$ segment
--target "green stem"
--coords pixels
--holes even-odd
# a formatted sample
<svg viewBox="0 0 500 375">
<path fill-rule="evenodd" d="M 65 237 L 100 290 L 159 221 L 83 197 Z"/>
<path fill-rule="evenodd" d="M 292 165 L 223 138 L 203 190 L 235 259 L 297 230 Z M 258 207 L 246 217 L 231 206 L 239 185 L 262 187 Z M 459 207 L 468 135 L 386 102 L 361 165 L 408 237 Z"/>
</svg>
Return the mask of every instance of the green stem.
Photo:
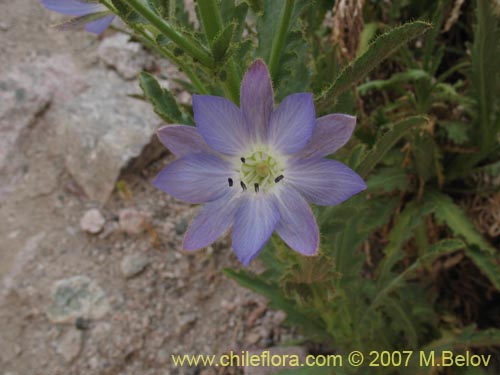
<svg viewBox="0 0 500 375">
<path fill-rule="evenodd" d="M 281 17 L 277 33 L 274 38 L 272 43 L 271 52 L 269 60 L 269 68 L 271 76 L 274 78 L 277 71 L 279 62 L 290 22 L 295 0 L 286 0 L 286 1 Z"/>
<path fill-rule="evenodd" d="M 151 23 L 154 27 L 188 53 L 189 55 L 202 64 L 210 68 L 214 68 L 214 62 L 212 57 L 207 52 L 173 28 L 168 22 L 159 17 L 148 7 L 140 0 L 125 0 L 125 2 L 143 17 Z"/>
<path fill-rule="evenodd" d="M 208 42 L 211 48 L 213 48 L 213 43 L 215 39 L 224 28 L 223 21 L 216 0 L 198 0 L 197 3 L 199 13 Z M 227 79 L 223 83 L 226 94 L 229 98 L 238 105 L 239 103 L 239 89 L 240 79 L 238 71 L 233 59 L 230 59 L 228 63 Z"/>
<path fill-rule="evenodd" d="M 180 69 L 184 72 L 199 94 L 208 94 L 209 92 L 203 83 L 190 67 L 184 63 L 169 50 L 165 48 L 159 46 L 151 39 L 147 33 L 140 29 L 136 29 L 136 32 L 138 32 L 142 38 L 142 42 L 147 46 L 167 58 L 171 61 Z"/>
</svg>

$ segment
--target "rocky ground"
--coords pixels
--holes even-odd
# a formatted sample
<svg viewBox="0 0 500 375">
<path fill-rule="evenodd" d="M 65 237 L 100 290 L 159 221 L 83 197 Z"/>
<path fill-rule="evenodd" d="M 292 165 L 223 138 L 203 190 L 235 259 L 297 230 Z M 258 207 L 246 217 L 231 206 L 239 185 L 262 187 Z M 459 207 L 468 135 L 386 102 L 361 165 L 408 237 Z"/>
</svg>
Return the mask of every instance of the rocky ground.
<svg viewBox="0 0 500 375">
<path fill-rule="evenodd" d="M 129 95 L 139 92 L 136 76 L 140 70 L 147 69 L 164 78 L 168 86 L 179 73 L 165 62 L 155 59 L 124 35 L 108 32 L 101 39 L 85 33 L 59 31 L 48 26 L 60 20 L 60 16 L 46 11 L 34 0 L 0 1 L 0 216 L 0 375 L 74 374 L 79 375 L 151 375 L 240 373 L 242 369 L 174 368 L 170 354 L 219 354 L 230 350 L 261 349 L 289 341 L 295 335 L 281 326 L 284 314 L 267 309 L 264 300 L 222 276 L 224 267 L 240 267 L 225 240 L 206 250 L 188 255 L 180 251 L 182 236 L 197 208 L 180 203 L 151 186 L 151 179 L 172 158 L 163 152 L 154 137 L 154 130 L 162 124 L 147 104 Z M 180 101 L 190 101 L 189 94 L 176 89 Z"/>
</svg>

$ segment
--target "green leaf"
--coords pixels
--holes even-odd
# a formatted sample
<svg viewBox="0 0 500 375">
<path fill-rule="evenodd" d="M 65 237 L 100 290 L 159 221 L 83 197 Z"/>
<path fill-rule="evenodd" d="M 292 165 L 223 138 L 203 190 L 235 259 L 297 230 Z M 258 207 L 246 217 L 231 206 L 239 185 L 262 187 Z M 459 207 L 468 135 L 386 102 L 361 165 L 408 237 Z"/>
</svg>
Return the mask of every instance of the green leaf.
<svg viewBox="0 0 500 375">
<path fill-rule="evenodd" d="M 423 134 L 415 134 L 412 138 L 413 163 L 414 163 L 418 175 L 424 182 L 436 176 L 442 176 L 442 171 L 441 158 L 442 160 L 441 150 L 431 135 L 427 133 Z"/>
<path fill-rule="evenodd" d="M 395 190 L 403 191 L 409 188 L 409 184 L 408 179 L 406 174 L 403 168 L 399 167 L 385 167 L 387 168 L 382 168 L 368 178 L 367 182 L 368 188 L 371 191 L 377 192 L 381 191 L 386 192 L 391 192 Z"/>
<path fill-rule="evenodd" d="M 468 244 L 477 246 L 479 249 L 492 255 L 496 253 L 496 251 L 482 236 L 477 230 L 472 222 L 468 218 L 463 210 L 453 202 L 451 198 L 436 191 L 429 191 L 424 195 L 424 199 L 434 206 L 435 210 L 434 212 L 436 217 L 439 222 L 444 223 L 449 227 L 456 236 L 463 237 Z"/>
<path fill-rule="evenodd" d="M 235 280 L 241 285 L 262 295 L 269 298 L 271 307 L 280 309 L 287 313 L 287 319 L 291 324 L 304 327 L 306 331 L 311 334 L 316 335 L 320 338 L 326 339 L 328 337 L 325 328 L 315 320 L 311 320 L 310 317 L 300 312 L 297 305 L 292 301 L 283 296 L 278 286 L 269 284 L 245 271 L 237 271 L 229 269 L 225 269 L 224 272 L 227 276 Z"/>
<path fill-rule="evenodd" d="M 384 250 L 385 257 L 380 264 L 377 272 L 379 276 L 379 284 L 386 282 L 390 277 L 393 266 L 405 256 L 401 248 L 414 234 L 414 231 L 424 218 L 432 212 L 434 208 L 424 200 L 424 204 L 419 204 L 417 201 L 413 200 L 406 205 L 401 213 L 396 218 L 394 226 L 388 236 L 389 243 Z"/>
<path fill-rule="evenodd" d="M 279 100 L 300 86 L 299 91 L 304 91 L 308 87 L 309 73 L 307 67 L 307 42 L 304 36 L 304 30 L 303 22 L 299 19 L 299 15 L 303 12 L 305 8 L 312 5 L 312 2 L 305 0 L 295 0 L 294 2 L 289 24 L 287 36 L 284 42 L 282 50 L 279 56 L 278 68 L 276 73 L 273 78 L 277 94 L 277 100 Z M 281 16 L 285 5 L 285 1 L 264 1 L 262 5 L 262 10 L 258 16 L 256 25 L 258 36 L 258 48 L 257 46 L 255 57 L 261 57 L 269 64 L 274 39 L 279 30 Z M 287 80 L 283 84 L 279 84 L 281 80 Z M 290 87 L 291 84 L 296 87 Z"/>
<path fill-rule="evenodd" d="M 415 116 L 400 121 L 391 126 L 389 131 L 388 131 L 382 136 L 377 141 L 371 150 L 367 154 L 357 169 L 357 172 L 363 177 L 367 177 L 373 169 L 383 158 L 388 151 L 390 151 L 393 146 L 414 127 L 424 124 L 429 120 L 425 117 L 421 116 Z"/>
<path fill-rule="evenodd" d="M 370 91 L 376 89 L 380 90 L 398 84 L 409 82 L 413 82 L 423 78 L 429 78 L 428 73 L 422 70 L 418 69 L 409 69 L 408 71 L 393 74 L 389 79 L 383 80 L 375 80 L 362 84 L 357 87 L 358 92 L 362 95 L 364 95 Z"/>
<path fill-rule="evenodd" d="M 149 5 L 157 14 L 163 18 L 168 19 L 169 19 L 170 2 L 174 0 L 147 0 L 147 1 Z"/>
<path fill-rule="evenodd" d="M 339 75 L 331 85 L 324 89 L 317 99 L 318 102 L 323 103 L 328 102 L 330 105 L 339 95 L 352 87 L 358 82 L 364 78 L 384 60 L 401 47 L 410 41 L 426 32 L 432 25 L 422 21 L 415 21 L 417 22 L 408 23 L 393 29 L 380 36 L 371 44 L 366 52 L 347 66 Z"/>
<path fill-rule="evenodd" d="M 439 124 L 445 131 L 447 136 L 454 144 L 459 145 L 464 145 L 469 141 L 469 137 L 468 132 L 471 125 L 463 122 L 453 121 L 440 121 Z"/>
<path fill-rule="evenodd" d="M 162 119 L 168 123 L 191 124 L 193 123 L 192 118 L 184 113 L 182 113 L 178 106 L 174 97 L 168 90 L 161 87 L 155 78 L 155 77 L 148 73 L 142 72 L 139 77 L 141 89 L 143 90 L 145 96 L 153 105 L 155 111 Z"/>
<path fill-rule="evenodd" d="M 227 58 L 226 53 L 229 48 L 234 34 L 235 28 L 235 23 L 229 24 L 222 30 L 216 35 L 212 43 L 212 52 L 214 57 L 216 61 L 221 62 Z"/>
<path fill-rule="evenodd" d="M 496 141 L 496 136 L 500 128 L 500 122 L 497 117 L 500 116 L 499 104 L 500 100 L 500 71 L 498 68 L 498 62 L 500 59 L 500 45 L 498 41 L 500 38 L 500 20 L 493 12 L 491 8 L 491 1 L 485 0 L 478 0 L 476 3 L 477 20 L 474 28 L 474 41 L 471 49 L 472 69 L 471 82 L 473 86 L 473 98 L 477 101 L 479 126 L 477 128 L 479 145 L 482 150 L 488 150 Z"/>
<path fill-rule="evenodd" d="M 491 255 L 477 250 L 473 248 L 469 248 L 466 250 L 466 254 L 474 263 L 488 279 L 489 279 L 496 289 L 500 291 L 500 257 L 496 255 Z"/>
<path fill-rule="evenodd" d="M 143 24 L 147 24 L 147 21 L 139 14 L 128 5 L 125 0 L 111 0 L 114 7 L 117 11 L 118 15 L 125 23 L 133 25 L 139 23 Z"/>
<path fill-rule="evenodd" d="M 492 328 L 478 331 L 476 325 L 470 325 L 462 330 L 462 332 L 458 335 L 453 333 L 447 332 L 439 339 L 434 341 L 422 348 L 427 352 L 433 351 L 452 350 L 450 349 L 461 350 L 471 348 L 491 347 L 500 345 L 500 329 Z"/>
</svg>

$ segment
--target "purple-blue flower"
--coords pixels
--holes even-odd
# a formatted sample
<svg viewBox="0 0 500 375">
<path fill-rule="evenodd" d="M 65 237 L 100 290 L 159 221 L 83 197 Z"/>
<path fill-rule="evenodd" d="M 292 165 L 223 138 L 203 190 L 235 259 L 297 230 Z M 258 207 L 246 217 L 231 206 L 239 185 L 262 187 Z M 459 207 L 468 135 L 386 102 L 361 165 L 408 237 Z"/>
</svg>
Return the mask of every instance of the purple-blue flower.
<svg viewBox="0 0 500 375">
<path fill-rule="evenodd" d="M 61 25 L 64 28 L 77 27 L 81 25 L 85 25 L 85 29 L 89 32 L 100 34 L 109 27 L 115 16 L 103 5 L 96 0 L 40 0 L 43 6 L 48 9 L 62 14 L 76 17 Z"/>
<path fill-rule="evenodd" d="M 232 245 L 239 260 L 246 266 L 259 253 L 274 231 L 294 250 L 304 255 L 316 255 L 319 244 L 319 230 L 309 203 L 328 206 L 338 204 L 365 189 L 366 185 L 360 176 L 340 162 L 324 158 L 346 144 L 354 129 L 356 120 L 350 115 L 332 114 L 316 119 L 313 97 L 310 93 L 299 93 L 288 96 L 275 109 L 272 85 L 267 68 L 263 61 L 257 60 L 247 70 L 241 86 L 241 108 L 221 96 L 193 95 L 193 110 L 196 127 L 181 125 L 169 125 L 158 130 L 159 140 L 179 158 L 161 171 L 153 182 L 155 186 L 182 201 L 194 204 L 205 203 L 186 232 L 183 245 L 184 250 L 197 250 L 209 245 L 232 228 Z"/>
</svg>

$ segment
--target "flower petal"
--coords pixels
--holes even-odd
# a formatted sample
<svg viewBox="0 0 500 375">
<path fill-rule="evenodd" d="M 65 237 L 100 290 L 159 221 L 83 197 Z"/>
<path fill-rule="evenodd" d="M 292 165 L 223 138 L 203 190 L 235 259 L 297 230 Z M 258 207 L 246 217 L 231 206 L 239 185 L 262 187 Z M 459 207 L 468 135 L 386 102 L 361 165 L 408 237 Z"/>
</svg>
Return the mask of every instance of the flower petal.
<svg viewBox="0 0 500 375">
<path fill-rule="evenodd" d="M 242 81 L 241 88 L 241 92 L 240 105 L 248 132 L 252 137 L 253 140 L 262 141 L 267 139 L 267 131 L 270 119 L 274 106 L 274 96 L 271 79 L 265 63 L 259 59 L 250 65 Z"/>
<path fill-rule="evenodd" d="M 328 159 L 310 159 L 297 161 L 290 166 L 287 171 L 285 177 L 286 181 L 291 183 L 310 202 L 319 205 L 335 205 L 366 189 L 366 184 L 361 177 L 352 170 L 343 164 L 337 161 Z"/>
<path fill-rule="evenodd" d="M 231 155 L 240 154 L 244 148 L 247 140 L 247 135 L 242 115 L 240 109 L 230 101 L 222 97 L 202 95 L 193 95 L 193 109 L 196 125 L 198 130 L 208 145 L 219 152 Z"/>
<path fill-rule="evenodd" d="M 212 154 L 201 152 L 194 154 L 190 154 L 174 161 L 160 172 L 153 182 L 156 187 L 182 201 L 189 203 L 204 203 L 218 198 L 224 194 L 229 188 L 228 183 L 228 178 L 233 172 L 229 163 Z"/>
<path fill-rule="evenodd" d="M 196 128 L 192 126 L 180 125 L 168 125 L 159 129 L 157 133 L 160 140 L 172 153 L 178 157 L 181 157 L 192 153 L 203 152 L 208 152 L 212 151 L 208 146 Z"/>
<path fill-rule="evenodd" d="M 244 265 L 248 265 L 252 259 L 256 257 L 272 234 L 279 219 L 279 214 L 273 196 L 268 194 L 248 192 L 242 196 L 242 201 L 236 213 L 233 227 L 232 238 L 233 247 L 238 258 Z"/>
<path fill-rule="evenodd" d="M 315 111 L 312 93 L 300 93 L 287 96 L 272 114 L 268 134 L 269 143 L 273 145 L 278 150 L 286 154 L 291 154 L 296 152 L 303 148 L 310 140 L 313 132 L 315 121 Z"/>
<path fill-rule="evenodd" d="M 316 255 L 319 243 L 319 230 L 313 213 L 309 205 L 303 197 L 293 187 L 287 186 L 282 188 L 276 196 L 280 215 L 280 220 L 276 228 L 277 233 L 292 249 L 304 255 Z"/>
<path fill-rule="evenodd" d="M 90 3 L 77 0 L 41 0 L 41 4 L 47 9 L 66 15 L 75 16 L 80 16 L 89 14 L 105 10 L 101 4 L 97 3 Z"/>
<path fill-rule="evenodd" d="M 232 225 L 236 211 L 240 202 L 237 198 L 238 194 L 236 189 L 232 189 L 227 191 L 224 195 L 217 199 L 207 203 L 201 208 L 189 227 L 186 233 L 183 244 L 183 249 L 191 251 L 200 249 L 210 245 L 216 240 L 227 232 Z"/>
<path fill-rule="evenodd" d="M 85 28 L 86 30 L 87 31 L 98 35 L 105 31 L 109 26 L 113 20 L 115 16 L 112 14 L 104 17 L 91 22 L 87 23 Z"/>
<path fill-rule="evenodd" d="M 304 159 L 318 157 L 323 157 L 332 154 L 344 145 L 345 145 L 351 136 L 356 124 L 356 118 L 352 116 L 341 114 L 330 114 L 317 119 L 315 125 L 310 141 L 299 153 L 296 157 Z"/>
</svg>

